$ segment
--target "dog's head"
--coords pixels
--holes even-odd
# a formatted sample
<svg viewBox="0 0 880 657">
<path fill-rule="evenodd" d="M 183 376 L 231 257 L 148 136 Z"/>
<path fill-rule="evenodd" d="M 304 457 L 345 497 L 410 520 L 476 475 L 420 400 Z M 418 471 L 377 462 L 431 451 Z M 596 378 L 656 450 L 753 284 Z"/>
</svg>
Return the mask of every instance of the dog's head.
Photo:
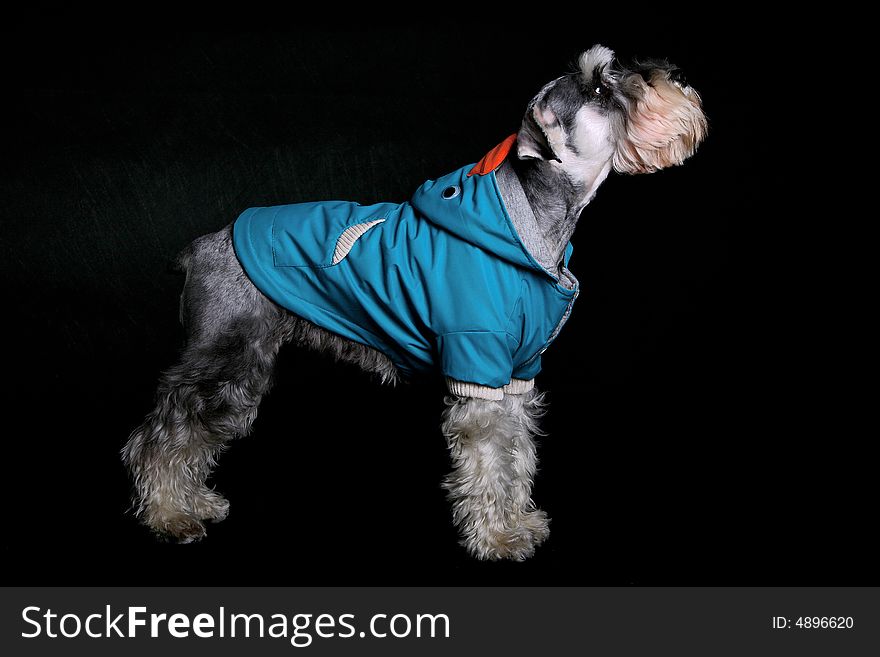
<svg viewBox="0 0 880 657">
<path fill-rule="evenodd" d="M 706 134 L 707 124 L 698 93 L 686 83 L 679 70 L 665 61 L 653 61 L 623 66 L 615 58 L 613 51 L 597 44 L 580 55 L 576 71 L 548 83 L 529 104 L 517 138 L 517 156 L 521 159 L 537 159 L 559 168 L 577 182 L 579 173 L 605 163 L 622 173 L 650 173 L 669 166 L 680 164 L 693 153 Z"/>
</svg>

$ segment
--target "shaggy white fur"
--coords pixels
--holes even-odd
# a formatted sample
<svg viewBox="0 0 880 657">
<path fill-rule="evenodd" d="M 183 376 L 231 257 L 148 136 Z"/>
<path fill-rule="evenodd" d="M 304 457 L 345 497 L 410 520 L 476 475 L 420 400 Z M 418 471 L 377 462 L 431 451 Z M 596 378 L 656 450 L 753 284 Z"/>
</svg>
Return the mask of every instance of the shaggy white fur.
<svg viewBox="0 0 880 657">
<path fill-rule="evenodd" d="M 534 389 L 522 395 L 506 395 L 499 401 L 457 397 L 447 397 L 442 427 L 450 452 L 454 469 L 443 483 L 453 507 L 453 519 L 461 534 L 461 542 L 474 557 L 491 560 L 506 558 L 520 561 L 529 558 L 549 534 L 548 519 L 545 513 L 537 509 L 531 499 L 531 490 L 537 465 L 534 437 L 538 434 L 537 419 L 543 412 L 542 395 Z"/>
</svg>

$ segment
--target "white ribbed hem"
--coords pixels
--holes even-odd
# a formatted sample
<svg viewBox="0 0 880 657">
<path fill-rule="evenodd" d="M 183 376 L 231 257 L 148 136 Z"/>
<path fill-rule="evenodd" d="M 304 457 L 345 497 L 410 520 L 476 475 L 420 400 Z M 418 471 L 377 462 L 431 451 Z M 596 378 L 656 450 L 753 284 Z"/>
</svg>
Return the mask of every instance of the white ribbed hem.
<svg viewBox="0 0 880 657">
<path fill-rule="evenodd" d="M 524 380 L 512 378 L 509 384 L 508 384 L 503 387 L 503 391 L 507 394 L 523 394 L 531 390 L 534 386 L 534 378 L 529 380 Z"/>
<path fill-rule="evenodd" d="M 450 393 L 460 396 L 496 401 L 502 400 L 505 394 L 523 394 L 534 388 L 534 379 L 529 380 L 511 379 L 511 382 L 501 388 L 493 388 L 472 383 L 459 381 L 446 376 L 446 383 Z"/>
</svg>

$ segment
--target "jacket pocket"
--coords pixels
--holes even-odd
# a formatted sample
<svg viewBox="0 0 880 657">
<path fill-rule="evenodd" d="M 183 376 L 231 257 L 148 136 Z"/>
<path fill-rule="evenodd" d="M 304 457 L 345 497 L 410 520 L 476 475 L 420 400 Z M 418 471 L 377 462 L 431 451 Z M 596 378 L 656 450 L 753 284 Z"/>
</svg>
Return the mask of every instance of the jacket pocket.
<svg viewBox="0 0 880 657">
<path fill-rule="evenodd" d="M 274 217 L 272 228 L 272 251 L 274 266 L 281 267 L 327 268 L 339 264 L 357 247 L 357 241 L 373 228 L 385 221 L 384 217 L 371 216 L 360 206 L 354 203 L 326 202 L 299 204 L 281 207 Z"/>
<path fill-rule="evenodd" d="M 384 217 L 350 226 L 342 232 L 336 242 L 332 259 L 330 265 L 335 265 L 342 261 L 350 252 L 359 238 L 363 236 L 366 232 L 375 226 L 385 221 Z"/>
</svg>

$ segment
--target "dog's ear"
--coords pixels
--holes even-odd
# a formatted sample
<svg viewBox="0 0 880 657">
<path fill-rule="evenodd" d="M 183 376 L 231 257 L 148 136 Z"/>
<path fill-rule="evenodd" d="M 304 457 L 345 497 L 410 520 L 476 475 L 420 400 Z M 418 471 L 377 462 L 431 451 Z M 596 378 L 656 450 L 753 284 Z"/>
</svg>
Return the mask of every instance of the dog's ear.
<svg viewBox="0 0 880 657">
<path fill-rule="evenodd" d="M 540 95 L 529 106 L 523 119 L 516 141 L 517 148 L 516 152 L 519 159 L 554 160 L 561 163 L 560 155 L 565 143 L 565 135 L 560 122 L 554 111 L 542 102 Z"/>
<path fill-rule="evenodd" d="M 632 74 L 623 81 L 624 91 L 631 100 L 627 111 L 625 133 L 618 140 L 613 162 L 614 169 L 619 172 L 632 174 L 651 173 L 663 168 L 680 164 L 693 154 L 707 133 L 707 121 L 702 111 L 700 95 L 695 90 L 684 84 L 676 69 L 666 70 L 657 69 L 649 72 Z"/>
</svg>

